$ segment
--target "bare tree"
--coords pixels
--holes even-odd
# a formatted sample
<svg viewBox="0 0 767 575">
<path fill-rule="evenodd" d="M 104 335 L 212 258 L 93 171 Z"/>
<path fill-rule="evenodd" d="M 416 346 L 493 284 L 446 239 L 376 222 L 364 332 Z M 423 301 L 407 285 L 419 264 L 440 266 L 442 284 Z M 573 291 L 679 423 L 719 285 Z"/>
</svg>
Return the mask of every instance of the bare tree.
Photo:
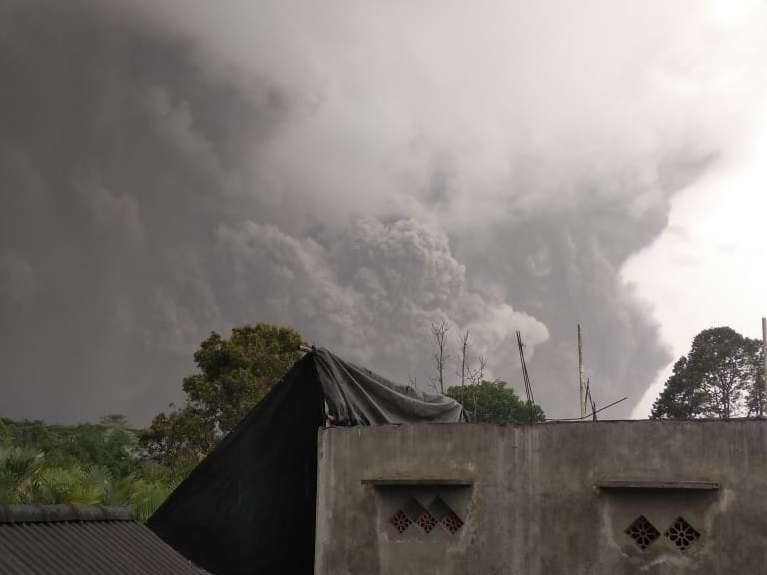
<svg viewBox="0 0 767 575">
<path fill-rule="evenodd" d="M 467 329 L 460 339 L 459 343 L 461 351 L 461 366 L 459 375 L 461 379 L 461 386 L 462 388 L 465 384 L 467 373 L 467 357 L 469 345 L 469 339 L 470 333 L 468 329 Z"/>
<path fill-rule="evenodd" d="M 484 356 L 479 356 L 477 360 L 478 365 L 475 369 L 470 366 L 467 370 L 467 378 L 471 385 L 476 385 L 480 384 L 484 380 L 484 376 L 487 364 L 487 358 Z"/>
<path fill-rule="evenodd" d="M 444 319 L 437 323 L 431 323 L 431 330 L 436 346 L 436 350 L 433 356 L 436 374 L 433 380 L 438 386 L 439 392 L 443 394 L 445 390 L 444 383 L 444 376 L 446 365 L 450 359 L 450 355 L 447 349 L 447 334 L 450 328 Z"/>
<path fill-rule="evenodd" d="M 470 353 L 471 344 L 470 343 L 470 333 L 468 328 L 462 335 L 458 342 L 461 358 L 461 363 L 460 368 L 456 370 L 456 374 L 461 378 L 461 386 L 478 384 L 483 381 L 488 359 L 484 356 L 478 356 L 475 360 Z M 477 364 L 475 368 L 475 361 Z"/>
</svg>

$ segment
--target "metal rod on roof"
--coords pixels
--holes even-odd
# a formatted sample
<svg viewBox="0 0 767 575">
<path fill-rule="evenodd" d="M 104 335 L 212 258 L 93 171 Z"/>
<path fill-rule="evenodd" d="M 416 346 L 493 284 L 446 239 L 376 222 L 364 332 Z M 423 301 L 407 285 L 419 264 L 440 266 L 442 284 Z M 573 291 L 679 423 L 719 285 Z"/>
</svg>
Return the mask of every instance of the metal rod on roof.
<svg viewBox="0 0 767 575">
<path fill-rule="evenodd" d="M 521 337 L 521 332 L 517 329 L 516 334 L 520 358 L 524 383 L 528 406 L 530 420 L 531 424 L 534 420 L 535 414 L 535 408 L 534 397 L 524 355 L 524 346 Z"/>
<path fill-rule="evenodd" d="M 598 409 L 591 413 L 586 414 L 582 417 L 574 418 L 552 419 L 546 420 L 549 422 L 559 422 L 580 421 L 588 418 L 626 400 L 629 398 L 627 396 L 620 399 Z"/>
<path fill-rule="evenodd" d="M 596 403 L 591 392 L 590 383 L 590 378 L 587 378 L 586 385 L 586 401 L 591 409 L 591 413 L 593 417 L 593 421 L 597 421 L 596 408 Z"/>
<path fill-rule="evenodd" d="M 584 371 L 583 360 L 581 327 L 578 323 L 577 328 L 578 354 L 579 384 L 579 407 L 580 419 L 586 419 L 586 401 L 585 394 Z"/>
</svg>

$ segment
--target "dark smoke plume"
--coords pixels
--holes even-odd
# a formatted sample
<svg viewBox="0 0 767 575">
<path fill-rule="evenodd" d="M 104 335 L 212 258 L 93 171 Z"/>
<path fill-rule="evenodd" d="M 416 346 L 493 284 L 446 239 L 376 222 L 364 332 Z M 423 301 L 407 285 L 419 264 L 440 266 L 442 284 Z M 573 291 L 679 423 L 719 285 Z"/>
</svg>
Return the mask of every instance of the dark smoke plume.
<svg viewBox="0 0 767 575">
<path fill-rule="evenodd" d="M 471 330 L 474 354 L 489 357 L 489 375 L 518 384 L 514 331 L 520 328 L 527 343 L 537 396 L 550 416 L 573 415 L 576 409 L 575 325 L 585 324 L 590 374 L 601 399 L 633 398 L 611 415 L 626 415 L 669 358 L 651 311 L 619 278 L 622 264 L 664 230 L 672 194 L 705 170 L 719 149 L 714 132 L 681 95 L 664 92 L 665 62 L 649 49 L 668 31 L 663 25 L 650 32 L 634 23 L 662 10 L 638 8 L 630 18 L 607 6 L 623 40 L 618 50 L 605 50 L 594 35 L 588 7 L 577 15 L 515 5 L 506 19 L 502 2 L 466 18 L 459 6 L 428 2 L 363 9 L 356 3 L 321 8 L 281 2 L 235 2 L 213 8 L 206 2 L 141 2 L 132 7 L 93 0 L 0 0 L 0 326 L 0 415 L 73 421 L 119 411 L 142 423 L 179 396 L 180 378 L 192 369 L 191 354 L 205 334 L 248 322 L 267 321 L 294 326 L 309 339 L 400 380 L 412 377 L 425 386 L 430 374 L 429 323 L 446 320 L 454 341 L 461 330 Z M 550 23 L 554 17 L 569 25 L 571 39 Z"/>
</svg>

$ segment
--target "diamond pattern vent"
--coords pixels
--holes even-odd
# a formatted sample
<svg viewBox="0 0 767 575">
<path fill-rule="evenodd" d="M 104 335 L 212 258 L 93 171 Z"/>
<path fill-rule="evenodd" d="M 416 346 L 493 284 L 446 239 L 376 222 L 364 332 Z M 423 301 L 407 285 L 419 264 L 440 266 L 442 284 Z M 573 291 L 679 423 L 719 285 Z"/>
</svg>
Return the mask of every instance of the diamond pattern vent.
<svg viewBox="0 0 767 575">
<path fill-rule="evenodd" d="M 679 550 L 684 552 L 701 537 L 701 533 L 696 530 L 690 523 L 680 516 L 674 522 L 662 535 Z M 624 531 L 635 543 L 641 550 L 645 550 L 657 540 L 661 534 L 650 522 L 645 516 L 641 515 Z"/>
<path fill-rule="evenodd" d="M 460 530 L 463 525 L 463 521 L 454 513 L 452 513 L 441 520 L 441 524 L 452 534 L 456 534 Z"/>
<path fill-rule="evenodd" d="M 437 521 L 433 518 L 429 512 L 425 510 L 418 518 L 417 523 L 427 534 L 431 532 L 437 524 Z"/>
<path fill-rule="evenodd" d="M 403 511 L 399 510 L 390 520 L 390 524 L 401 534 L 405 532 L 413 522 L 407 517 Z"/>
<path fill-rule="evenodd" d="M 648 547 L 660 536 L 660 532 L 641 514 L 624 532 L 629 535 L 640 549 L 644 550 Z"/>
<path fill-rule="evenodd" d="M 685 551 L 700 537 L 700 533 L 694 528 L 682 517 L 678 517 L 672 526 L 668 528 L 664 535 L 671 542 L 681 551 Z"/>
<path fill-rule="evenodd" d="M 400 534 L 412 529 L 418 529 L 427 535 L 433 532 L 438 526 L 454 536 L 460 531 L 464 524 L 463 520 L 438 495 L 426 509 L 413 498 L 409 498 L 403 507 L 397 511 L 389 520 L 389 524 Z"/>
</svg>

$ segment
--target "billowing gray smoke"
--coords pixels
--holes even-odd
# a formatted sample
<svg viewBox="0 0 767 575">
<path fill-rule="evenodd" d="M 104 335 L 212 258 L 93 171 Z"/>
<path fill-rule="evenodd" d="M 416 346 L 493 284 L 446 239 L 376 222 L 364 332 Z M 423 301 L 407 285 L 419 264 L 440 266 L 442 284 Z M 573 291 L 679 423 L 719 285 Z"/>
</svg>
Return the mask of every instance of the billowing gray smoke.
<svg viewBox="0 0 767 575">
<path fill-rule="evenodd" d="M 289 2 L 145 2 L 131 8 L 94 0 L 0 0 L 0 415 L 74 421 L 119 411 L 142 423 L 179 396 L 180 377 L 191 369 L 191 352 L 207 333 L 247 322 L 267 321 L 294 326 L 308 339 L 398 379 L 414 378 L 425 386 L 431 372 L 430 322 L 447 320 L 454 345 L 460 330 L 471 329 L 474 355 L 487 355 L 490 374 L 517 383 L 516 328 L 526 340 L 537 398 L 551 416 L 568 416 L 576 411 L 575 325 L 585 324 L 589 372 L 600 400 L 632 396 L 613 416 L 625 415 L 669 358 L 649 310 L 620 279 L 621 265 L 665 228 L 670 195 L 700 173 L 717 152 L 715 122 L 700 123 L 701 110 L 668 86 L 665 62 L 678 63 L 672 47 L 656 48 L 673 24 L 644 26 L 666 8 L 636 8 L 626 16 L 613 4 L 539 6 L 488 3 L 481 9 L 438 2 L 297 6 Z M 596 26 L 594 14 L 611 19 L 614 29 Z"/>
</svg>

